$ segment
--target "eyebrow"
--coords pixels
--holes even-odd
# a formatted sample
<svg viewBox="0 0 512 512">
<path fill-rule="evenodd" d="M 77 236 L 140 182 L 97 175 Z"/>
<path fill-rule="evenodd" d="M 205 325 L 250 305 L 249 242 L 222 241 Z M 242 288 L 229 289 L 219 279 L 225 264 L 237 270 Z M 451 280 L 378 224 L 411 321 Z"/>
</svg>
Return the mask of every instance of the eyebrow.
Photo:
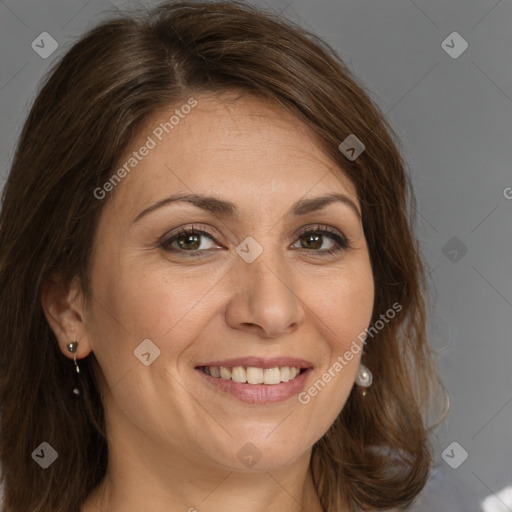
<svg viewBox="0 0 512 512">
<path fill-rule="evenodd" d="M 140 212 L 133 221 L 134 223 L 154 211 L 171 203 L 180 202 L 186 202 L 220 217 L 229 218 L 235 218 L 238 214 L 238 208 L 234 203 L 211 196 L 195 194 L 175 194 L 159 201 Z M 351 208 L 361 221 L 361 214 L 355 203 L 346 195 L 339 193 L 332 193 L 308 199 L 302 199 L 293 204 L 287 214 L 299 217 L 314 211 L 320 210 L 333 203 L 339 202 Z"/>
</svg>

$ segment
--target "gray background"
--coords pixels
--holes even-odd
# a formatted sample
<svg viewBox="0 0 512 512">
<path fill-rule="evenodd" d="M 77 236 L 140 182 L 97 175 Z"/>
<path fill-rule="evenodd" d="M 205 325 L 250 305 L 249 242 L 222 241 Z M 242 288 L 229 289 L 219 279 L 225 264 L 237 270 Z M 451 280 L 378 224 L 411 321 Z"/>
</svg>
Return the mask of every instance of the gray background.
<svg viewBox="0 0 512 512">
<path fill-rule="evenodd" d="M 252 1 L 257 5 L 269 7 L 315 32 L 337 50 L 389 118 L 401 140 L 403 152 L 409 164 L 417 196 L 417 233 L 430 269 L 429 285 L 437 298 L 430 324 L 431 339 L 438 350 L 437 360 L 451 399 L 451 412 L 433 439 L 438 465 L 414 511 L 512 511 L 512 497 L 498 494 L 512 483 L 512 346 L 510 336 L 512 300 L 512 275 L 510 271 L 512 190 L 511 156 L 512 150 L 512 5 L 510 0 L 400 0 L 331 0 L 322 2 L 302 0 Z M 81 34 L 112 11 L 136 4 L 128 1 L 76 0 L 0 0 L 1 67 L 0 92 L 2 127 L 0 142 L 0 186 L 7 175 L 18 135 L 44 71 Z M 43 32 L 48 32 L 60 45 L 52 55 L 43 60 L 30 45 Z M 455 30 L 469 45 L 457 59 L 450 56 L 441 44 Z M 455 470 L 440 455 L 453 441 L 459 444 L 448 449 L 446 460 L 457 466 L 465 450 L 470 456 Z M 495 508 L 481 506 L 485 496 L 493 496 Z M 457 51 L 461 43 L 448 39 L 447 44 Z"/>
</svg>

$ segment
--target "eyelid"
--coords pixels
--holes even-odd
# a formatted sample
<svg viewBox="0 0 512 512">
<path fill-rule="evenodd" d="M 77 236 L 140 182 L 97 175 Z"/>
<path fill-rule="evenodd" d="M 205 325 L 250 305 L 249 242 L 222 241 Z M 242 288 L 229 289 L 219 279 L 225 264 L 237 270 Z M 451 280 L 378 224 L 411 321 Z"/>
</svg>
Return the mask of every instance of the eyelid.
<svg viewBox="0 0 512 512">
<path fill-rule="evenodd" d="M 318 231 L 322 232 L 326 232 L 330 234 L 339 236 L 348 242 L 347 238 L 341 230 L 332 227 L 328 225 L 322 224 L 316 224 L 308 225 L 301 229 L 296 236 L 299 237 L 306 233 Z"/>
<path fill-rule="evenodd" d="M 186 225 L 175 228 L 165 233 L 160 239 L 159 245 L 164 245 L 170 240 L 182 234 L 189 234 L 190 232 L 197 233 L 201 235 L 205 233 L 215 242 L 218 244 L 217 239 L 217 235 L 209 228 L 203 225 L 199 226 L 196 224 L 192 224 L 190 225 Z M 193 252 L 192 250 L 187 252 Z"/>
</svg>

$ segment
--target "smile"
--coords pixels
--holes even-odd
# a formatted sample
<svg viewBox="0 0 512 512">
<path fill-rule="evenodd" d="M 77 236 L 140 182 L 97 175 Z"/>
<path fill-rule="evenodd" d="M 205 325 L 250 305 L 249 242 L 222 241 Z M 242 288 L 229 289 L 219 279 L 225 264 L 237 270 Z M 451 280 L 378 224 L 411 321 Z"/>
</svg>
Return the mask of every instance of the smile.
<svg viewBox="0 0 512 512">
<path fill-rule="evenodd" d="M 283 367 L 265 368 L 236 366 L 231 368 L 225 367 L 206 366 L 200 368 L 204 373 L 212 377 L 234 382 L 239 383 L 245 383 L 253 385 L 261 384 L 270 385 L 275 385 L 293 380 L 304 370 L 298 367 L 282 366 Z"/>
</svg>

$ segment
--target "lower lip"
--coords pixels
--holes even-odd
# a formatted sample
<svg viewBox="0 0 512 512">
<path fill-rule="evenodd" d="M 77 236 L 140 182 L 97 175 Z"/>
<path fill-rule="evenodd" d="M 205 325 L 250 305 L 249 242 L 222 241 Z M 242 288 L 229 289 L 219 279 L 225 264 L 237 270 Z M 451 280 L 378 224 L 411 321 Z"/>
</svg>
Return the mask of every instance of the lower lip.
<svg viewBox="0 0 512 512">
<path fill-rule="evenodd" d="M 230 394 L 244 402 L 252 404 L 261 404 L 281 402 L 290 398 L 299 393 L 303 388 L 311 369 L 307 369 L 301 373 L 291 381 L 273 385 L 238 383 L 231 380 L 226 380 L 208 375 L 201 369 L 196 369 L 200 374 L 210 385 L 216 389 Z"/>
</svg>

